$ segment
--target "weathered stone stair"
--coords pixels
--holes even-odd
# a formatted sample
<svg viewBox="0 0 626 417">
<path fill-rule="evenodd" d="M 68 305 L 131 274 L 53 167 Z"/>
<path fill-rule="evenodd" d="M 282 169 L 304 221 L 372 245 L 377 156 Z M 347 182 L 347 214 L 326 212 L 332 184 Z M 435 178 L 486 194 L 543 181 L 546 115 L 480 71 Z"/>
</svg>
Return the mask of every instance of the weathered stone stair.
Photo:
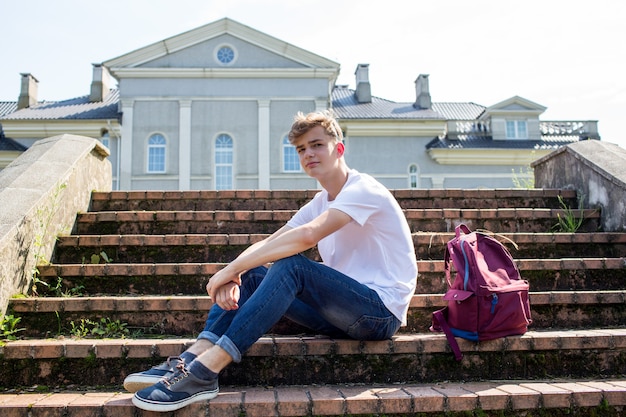
<svg viewBox="0 0 626 417">
<path fill-rule="evenodd" d="M 390 341 L 364 342 L 317 337 L 284 320 L 250 349 L 241 364 L 233 364 L 220 376 L 221 394 L 216 399 L 179 410 L 175 415 L 237 416 L 366 415 L 450 415 L 468 413 L 488 415 L 517 415 L 528 412 L 549 415 L 620 415 L 626 404 L 626 233 L 598 232 L 600 212 L 589 209 L 582 213 L 585 220 L 578 233 L 553 232 L 558 216 L 566 214 L 557 196 L 569 207 L 577 207 L 576 193 L 566 190 L 399 190 L 393 191 L 404 210 L 412 230 L 418 258 L 418 287 L 409 312 L 409 325 Z M 78 214 L 72 235 L 59 237 L 52 264 L 39 266 L 40 277 L 54 292 L 39 283 L 40 296 L 12 299 L 9 314 L 20 317 L 21 339 L 0 346 L 0 416 L 124 416 L 152 415 L 135 409 L 121 386 L 125 374 L 149 367 L 183 351 L 201 328 L 211 303 L 203 288 L 208 278 L 242 250 L 280 227 L 316 191 L 147 192 L 93 193 L 90 211 Z M 525 279 L 530 282 L 533 323 L 528 334 L 475 344 L 459 339 L 465 357 L 461 363 L 455 361 L 443 335 L 428 332 L 432 311 L 444 305 L 440 296 L 446 289 L 443 273 L 443 250 L 456 224 L 462 222 L 471 228 L 494 231 L 510 249 Z M 124 322 L 129 333 L 124 339 L 71 338 L 69 329 L 86 319 Z M 306 253 L 317 260 L 316 250 Z M 506 243 L 510 238 L 519 248 Z"/>
</svg>

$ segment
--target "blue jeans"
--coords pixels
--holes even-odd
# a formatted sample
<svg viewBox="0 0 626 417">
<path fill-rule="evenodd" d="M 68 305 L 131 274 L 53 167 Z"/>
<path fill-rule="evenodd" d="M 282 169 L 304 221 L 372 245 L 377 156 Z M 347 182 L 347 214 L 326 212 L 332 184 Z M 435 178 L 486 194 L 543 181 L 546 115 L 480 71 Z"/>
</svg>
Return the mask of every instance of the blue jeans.
<svg viewBox="0 0 626 417">
<path fill-rule="evenodd" d="M 329 267 L 309 259 L 302 255 L 296 255 L 278 261 L 269 269 L 262 267 L 254 268 L 243 275 L 238 310 L 225 311 L 215 303 L 209 312 L 204 329 L 197 339 L 206 339 L 221 347 L 232 357 L 234 362 L 240 362 L 243 353 L 284 316 L 295 322 L 308 328 L 317 333 L 339 338 L 350 338 L 360 340 L 381 340 L 390 338 L 399 328 L 401 323 L 385 306 L 375 291 L 347 276 Z"/>
</svg>

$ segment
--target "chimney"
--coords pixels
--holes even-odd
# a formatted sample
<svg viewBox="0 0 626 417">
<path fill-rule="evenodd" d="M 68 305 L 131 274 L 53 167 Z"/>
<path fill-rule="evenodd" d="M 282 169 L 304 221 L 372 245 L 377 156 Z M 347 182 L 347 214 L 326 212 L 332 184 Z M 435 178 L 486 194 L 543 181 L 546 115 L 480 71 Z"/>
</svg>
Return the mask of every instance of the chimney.
<svg viewBox="0 0 626 417">
<path fill-rule="evenodd" d="M 18 99 L 17 110 L 30 107 L 37 104 L 38 80 L 33 76 L 29 73 L 21 73 L 21 89 L 20 94 Z"/>
<path fill-rule="evenodd" d="M 415 81 L 416 95 L 416 100 L 413 107 L 420 109 L 430 109 L 432 104 L 429 89 L 429 85 L 428 74 L 420 74 Z"/>
<path fill-rule="evenodd" d="M 93 66 L 93 79 L 92 79 L 90 96 L 89 98 L 90 102 L 100 102 L 105 100 L 108 95 L 110 91 L 110 87 L 111 77 L 108 69 L 101 64 L 94 63 Z"/>
<path fill-rule="evenodd" d="M 371 89 L 369 79 L 368 70 L 369 64 L 358 64 L 357 68 L 355 72 L 356 82 L 356 91 L 355 95 L 358 103 L 371 103 Z"/>
</svg>

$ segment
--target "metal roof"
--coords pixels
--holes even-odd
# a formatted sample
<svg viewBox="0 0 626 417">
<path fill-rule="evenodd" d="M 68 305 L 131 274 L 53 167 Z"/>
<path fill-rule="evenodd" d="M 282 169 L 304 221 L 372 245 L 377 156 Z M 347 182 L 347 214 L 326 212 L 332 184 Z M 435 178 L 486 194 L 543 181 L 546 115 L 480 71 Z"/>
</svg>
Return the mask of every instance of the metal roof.
<svg viewBox="0 0 626 417">
<path fill-rule="evenodd" d="M 441 120 L 476 120 L 484 111 L 486 107 L 470 102 L 448 103 L 432 103 L 432 109 L 423 109 L 415 108 L 412 103 L 399 103 L 373 96 L 370 103 L 359 103 L 356 99 L 355 90 L 342 86 L 336 86 L 332 92 L 333 110 L 339 119 L 412 119 L 422 120 L 426 119 Z"/>
<path fill-rule="evenodd" d="M 12 113 L 3 116 L 1 120 L 80 120 L 103 119 L 117 119 L 120 115 L 118 110 L 119 92 L 117 89 L 112 89 L 104 101 L 96 102 L 89 102 L 89 96 L 83 96 L 66 100 L 53 102 L 42 102 L 30 107 L 18 110 Z"/>
<path fill-rule="evenodd" d="M 0 118 L 1 118 L 6 115 L 13 112 L 17 109 L 17 102 L 15 101 L 0 101 Z"/>
<path fill-rule="evenodd" d="M 432 104 L 432 109 L 443 115 L 447 120 L 474 120 L 481 116 L 487 107 L 471 102 L 436 102 Z"/>
<path fill-rule="evenodd" d="M 525 149 L 548 150 L 553 150 L 570 143 L 578 142 L 581 139 L 577 136 L 542 136 L 541 140 L 493 140 L 492 136 L 482 135 L 461 135 L 456 139 L 440 138 L 435 138 L 426 145 L 426 149 Z"/>
</svg>

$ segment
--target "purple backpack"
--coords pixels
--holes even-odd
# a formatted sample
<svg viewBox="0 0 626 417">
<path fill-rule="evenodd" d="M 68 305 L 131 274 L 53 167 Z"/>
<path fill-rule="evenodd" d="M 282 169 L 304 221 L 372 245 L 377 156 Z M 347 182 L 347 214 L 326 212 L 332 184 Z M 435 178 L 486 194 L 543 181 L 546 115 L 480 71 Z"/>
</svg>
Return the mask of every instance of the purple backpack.
<svg viewBox="0 0 626 417">
<path fill-rule="evenodd" d="M 512 335 L 523 335 L 527 330 L 528 325 L 532 322 L 528 295 L 529 289 L 528 282 L 521 279 L 519 271 L 506 247 L 495 239 L 481 232 L 471 232 L 466 225 L 460 224 L 455 228 L 456 236 L 447 243 L 444 260 L 446 279 L 450 288 L 442 298 L 448 302 L 448 306 L 433 313 L 431 331 L 443 331 L 457 360 L 462 360 L 462 354 L 454 337 L 459 337 L 473 341 L 484 341 Z M 454 283 L 450 282 L 450 258 L 456 271 Z"/>
</svg>

